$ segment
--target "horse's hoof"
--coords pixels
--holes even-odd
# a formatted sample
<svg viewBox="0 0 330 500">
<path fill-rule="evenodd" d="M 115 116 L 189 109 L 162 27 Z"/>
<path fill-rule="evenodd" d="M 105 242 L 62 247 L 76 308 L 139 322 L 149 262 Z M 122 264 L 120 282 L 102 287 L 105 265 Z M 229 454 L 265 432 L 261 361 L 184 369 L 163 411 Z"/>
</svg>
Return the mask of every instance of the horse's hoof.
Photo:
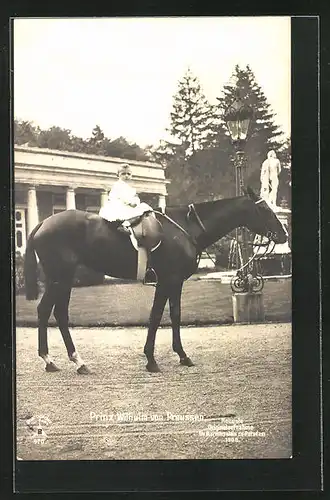
<svg viewBox="0 0 330 500">
<path fill-rule="evenodd" d="M 82 365 L 77 369 L 77 373 L 81 375 L 86 375 L 91 374 L 91 372 L 86 365 Z"/>
<path fill-rule="evenodd" d="M 155 362 L 149 362 L 151 363 L 147 363 L 146 368 L 149 372 L 154 373 L 161 372 L 161 371 L 157 363 Z"/>
<path fill-rule="evenodd" d="M 180 359 L 180 363 L 181 365 L 190 367 L 195 366 L 194 364 L 189 357 L 185 357 Z"/>
<path fill-rule="evenodd" d="M 52 362 L 48 363 L 47 363 L 45 368 L 46 372 L 56 372 L 61 370 Z"/>
</svg>

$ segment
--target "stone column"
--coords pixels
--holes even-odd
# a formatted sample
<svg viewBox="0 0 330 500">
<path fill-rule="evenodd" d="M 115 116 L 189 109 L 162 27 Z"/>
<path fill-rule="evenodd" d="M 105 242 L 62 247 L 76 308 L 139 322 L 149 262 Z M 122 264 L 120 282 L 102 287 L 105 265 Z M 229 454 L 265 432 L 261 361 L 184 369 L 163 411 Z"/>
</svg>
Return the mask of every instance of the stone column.
<svg viewBox="0 0 330 500">
<path fill-rule="evenodd" d="M 166 196 L 162 194 L 159 194 L 158 200 L 158 204 L 160 208 L 164 211 L 166 206 Z"/>
<path fill-rule="evenodd" d="M 75 189 L 72 187 L 67 187 L 66 192 L 66 210 L 75 209 L 76 209 L 75 196 Z"/>
<path fill-rule="evenodd" d="M 102 191 L 100 197 L 101 195 L 100 204 L 101 208 L 105 206 L 107 202 L 108 198 L 108 191 L 104 190 Z"/>
<path fill-rule="evenodd" d="M 36 188 L 35 186 L 29 186 L 28 190 L 27 203 L 27 225 L 28 235 L 29 235 L 39 222 L 38 207 L 37 203 Z"/>
</svg>

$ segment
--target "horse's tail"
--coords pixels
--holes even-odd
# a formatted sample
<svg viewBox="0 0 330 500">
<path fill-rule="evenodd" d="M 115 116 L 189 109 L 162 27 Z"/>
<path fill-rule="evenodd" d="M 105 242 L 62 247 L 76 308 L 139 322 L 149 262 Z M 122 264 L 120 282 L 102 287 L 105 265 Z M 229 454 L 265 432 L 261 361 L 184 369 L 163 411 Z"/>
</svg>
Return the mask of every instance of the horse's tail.
<svg viewBox="0 0 330 500">
<path fill-rule="evenodd" d="M 30 234 L 27 242 L 25 255 L 24 262 L 24 269 L 25 291 L 25 295 L 27 300 L 35 300 L 38 298 L 39 292 L 37 276 L 37 261 L 35 252 L 34 247 L 34 236 L 43 223 L 41 222 L 36 226 Z"/>
</svg>

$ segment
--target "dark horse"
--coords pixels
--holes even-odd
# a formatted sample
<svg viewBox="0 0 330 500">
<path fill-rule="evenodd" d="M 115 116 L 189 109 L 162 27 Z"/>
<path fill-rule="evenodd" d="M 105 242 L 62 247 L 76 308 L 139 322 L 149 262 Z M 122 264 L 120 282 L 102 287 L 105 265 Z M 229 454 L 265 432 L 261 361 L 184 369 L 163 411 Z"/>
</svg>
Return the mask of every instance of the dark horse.
<svg viewBox="0 0 330 500">
<path fill-rule="evenodd" d="M 111 224 L 97 215 L 77 210 L 67 210 L 49 217 L 35 227 L 28 239 L 25 258 L 25 284 L 27 301 L 38 299 L 37 270 L 36 253 L 41 263 L 45 277 L 45 290 L 38 307 L 38 354 L 45 360 L 47 372 L 59 370 L 48 355 L 47 331 L 48 321 L 54 307 L 54 316 L 63 338 L 70 361 L 76 362 L 78 373 L 86 375 L 89 371 L 76 350 L 68 327 L 69 323 L 68 310 L 75 269 L 79 263 L 110 276 L 126 279 L 136 279 L 137 255 L 127 235 L 120 233 Z M 144 350 L 147 360 L 147 369 L 152 372 L 159 371 L 154 355 L 155 338 L 167 300 L 169 300 L 173 337 L 172 344 L 173 349 L 179 356 L 181 365 L 192 366 L 192 362 L 183 349 L 180 333 L 182 283 L 196 271 L 199 257 L 204 249 L 237 227 L 244 226 L 254 233 L 267 236 L 276 243 L 284 243 L 288 239 L 285 230 L 273 211 L 249 187 L 244 196 L 194 204 L 187 206 L 167 208 L 165 214 L 155 212 L 163 228 L 163 238 L 159 247 L 152 253 L 151 264 L 157 273 L 158 278 Z"/>
</svg>

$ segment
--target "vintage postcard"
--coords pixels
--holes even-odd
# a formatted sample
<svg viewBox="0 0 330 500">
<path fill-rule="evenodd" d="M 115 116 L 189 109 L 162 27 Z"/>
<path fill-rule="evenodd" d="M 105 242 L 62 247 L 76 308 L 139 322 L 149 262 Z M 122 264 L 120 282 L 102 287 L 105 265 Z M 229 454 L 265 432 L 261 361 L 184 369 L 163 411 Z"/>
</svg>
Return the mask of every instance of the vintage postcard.
<svg viewBox="0 0 330 500">
<path fill-rule="evenodd" d="M 291 17 L 237 17 L 63 18 L 17 18 L 13 20 L 14 100 L 14 189 L 16 328 L 16 452 L 18 461 L 222 459 L 288 459 L 292 458 L 291 188 Z"/>
</svg>

